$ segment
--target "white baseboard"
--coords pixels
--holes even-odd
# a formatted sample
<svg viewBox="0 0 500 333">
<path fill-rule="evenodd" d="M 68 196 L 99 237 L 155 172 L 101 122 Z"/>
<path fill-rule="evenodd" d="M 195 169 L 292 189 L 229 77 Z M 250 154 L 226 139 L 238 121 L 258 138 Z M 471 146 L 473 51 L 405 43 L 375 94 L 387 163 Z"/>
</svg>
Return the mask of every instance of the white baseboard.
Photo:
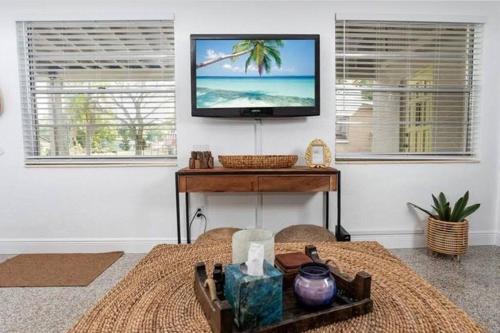
<svg viewBox="0 0 500 333">
<path fill-rule="evenodd" d="M 485 231 L 476 231 L 474 232 L 470 232 L 469 239 L 469 245 L 475 246 L 476 245 L 498 245 L 498 244 L 495 239 L 497 234 L 493 231 L 489 232 Z"/>
<path fill-rule="evenodd" d="M 423 231 L 417 231 L 351 231 L 351 240 L 356 241 L 376 241 L 380 243 L 387 248 L 414 248 L 425 247 L 425 237 Z"/>
<path fill-rule="evenodd" d="M 31 239 L 25 238 L 20 238 L 14 239 L 4 238 L 0 240 L 0 254 L 37 253 L 69 253 L 74 252 L 85 253 L 113 251 L 123 251 L 129 253 L 148 253 L 155 245 L 162 244 L 177 244 L 177 238 L 35 238 Z M 400 231 L 351 231 L 352 241 L 377 241 L 388 248 L 416 248 L 425 246 L 425 239 L 423 231 Z M 469 245 L 495 245 L 500 246 L 500 233 L 484 231 L 472 231 L 469 235 Z"/>
<path fill-rule="evenodd" d="M 407 231 L 351 231 L 351 239 L 354 241 L 376 241 L 388 248 L 414 248 L 425 247 L 425 236 L 423 230 Z M 469 245 L 473 246 L 478 245 L 499 245 L 499 234 L 492 231 L 471 231 L 469 234 Z"/>
</svg>

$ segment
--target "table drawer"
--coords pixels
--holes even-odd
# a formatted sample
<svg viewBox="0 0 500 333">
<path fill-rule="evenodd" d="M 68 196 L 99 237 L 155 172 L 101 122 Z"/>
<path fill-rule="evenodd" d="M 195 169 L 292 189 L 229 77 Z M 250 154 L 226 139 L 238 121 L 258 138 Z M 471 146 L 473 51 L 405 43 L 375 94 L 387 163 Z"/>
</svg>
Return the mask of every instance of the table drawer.
<svg viewBox="0 0 500 333">
<path fill-rule="evenodd" d="M 186 176 L 186 190 L 189 192 L 257 192 L 257 177 L 253 176 L 239 176 L 222 175 L 218 176 Z"/>
<path fill-rule="evenodd" d="M 258 176 L 259 192 L 320 192 L 334 190 L 330 188 L 331 176 Z"/>
</svg>

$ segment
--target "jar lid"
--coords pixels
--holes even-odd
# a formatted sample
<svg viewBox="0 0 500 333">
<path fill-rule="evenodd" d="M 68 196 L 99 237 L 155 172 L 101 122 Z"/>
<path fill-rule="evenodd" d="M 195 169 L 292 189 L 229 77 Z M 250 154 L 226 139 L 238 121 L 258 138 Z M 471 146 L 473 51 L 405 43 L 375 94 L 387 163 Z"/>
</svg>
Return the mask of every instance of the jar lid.
<svg viewBox="0 0 500 333">
<path fill-rule="evenodd" d="M 330 276 L 330 268 L 326 265 L 321 263 L 317 263 L 313 262 L 314 263 L 307 263 L 300 266 L 299 270 L 299 274 L 304 277 L 310 279 L 321 279 L 326 278 Z"/>
</svg>

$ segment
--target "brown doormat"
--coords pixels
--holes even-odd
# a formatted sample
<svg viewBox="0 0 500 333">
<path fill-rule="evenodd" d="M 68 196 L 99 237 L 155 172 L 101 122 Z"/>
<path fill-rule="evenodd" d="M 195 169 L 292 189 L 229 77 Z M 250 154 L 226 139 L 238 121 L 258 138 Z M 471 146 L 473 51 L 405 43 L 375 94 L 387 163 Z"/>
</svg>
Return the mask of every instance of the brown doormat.
<svg viewBox="0 0 500 333">
<path fill-rule="evenodd" d="M 85 253 L 63 254 L 21 254 L 9 259 L 0 265 L 0 287 L 56 287 L 87 286 L 117 260 L 123 255 L 123 252 L 111 252 L 107 253 Z"/>
</svg>

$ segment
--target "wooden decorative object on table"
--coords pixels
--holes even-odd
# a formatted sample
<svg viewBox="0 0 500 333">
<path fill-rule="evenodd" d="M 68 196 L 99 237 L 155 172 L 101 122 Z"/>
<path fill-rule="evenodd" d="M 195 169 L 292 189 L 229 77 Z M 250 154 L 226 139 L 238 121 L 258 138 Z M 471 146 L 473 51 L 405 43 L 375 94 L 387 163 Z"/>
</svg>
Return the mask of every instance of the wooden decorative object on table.
<svg viewBox="0 0 500 333">
<path fill-rule="evenodd" d="M 466 253 L 468 246 L 468 219 L 461 222 L 447 222 L 429 217 L 428 220 L 426 238 L 427 236 L 427 243 L 428 249 L 434 252 L 450 255 L 459 256 Z"/>
<path fill-rule="evenodd" d="M 330 166 L 332 158 L 331 157 L 331 151 L 323 140 L 319 139 L 314 139 L 316 140 L 311 141 L 308 146 L 305 153 L 305 158 L 307 166 L 317 168 L 325 168 Z"/>
<path fill-rule="evenodd" d="M 191 153 L 191 157 L 189 160 L 189 168 L 192 169 L 212 169 L 214 166 L 214 160 L 210 151 L 192 151 Z"/>
<path fill-rule="evenodd" d="M 358 272 L 353 279 L 340 272 L 336 267 L 329 265 L 330 269 L 339 290 L 332 306 L 319 309 L 303 308 L 298 304 L 292 287 L 284 288 L 283 297 L 283 320 L 275 324 L 253 330 L 255 332 L 300 332 L 320 327 L 372 312 L 373 308 L 373 302 L 371 298 L 371 275 L 365 272 Z M 207 271 L 204 263 L 198 263 L 195 267 L 194 291 L 213 333 L 220 333 L 241 332 L 234 323 L 234 312 L 227 300 L 218 298 L 213 300 L 214 291 L 210 284 L 206 284 L 207 278 Z M 319 258 L 316 246 L 308 245 L 305 249 L 305 253 L 313 262 L 326 263 Z"/>
<path fill-rule="evenodd" d="M 267 169 L 290 168 L 295 165 L 298 159 L 298 155 L 219 155 L 218 159 L 222 166 L 226 168 L 249 169 Z"/>
</svg>

